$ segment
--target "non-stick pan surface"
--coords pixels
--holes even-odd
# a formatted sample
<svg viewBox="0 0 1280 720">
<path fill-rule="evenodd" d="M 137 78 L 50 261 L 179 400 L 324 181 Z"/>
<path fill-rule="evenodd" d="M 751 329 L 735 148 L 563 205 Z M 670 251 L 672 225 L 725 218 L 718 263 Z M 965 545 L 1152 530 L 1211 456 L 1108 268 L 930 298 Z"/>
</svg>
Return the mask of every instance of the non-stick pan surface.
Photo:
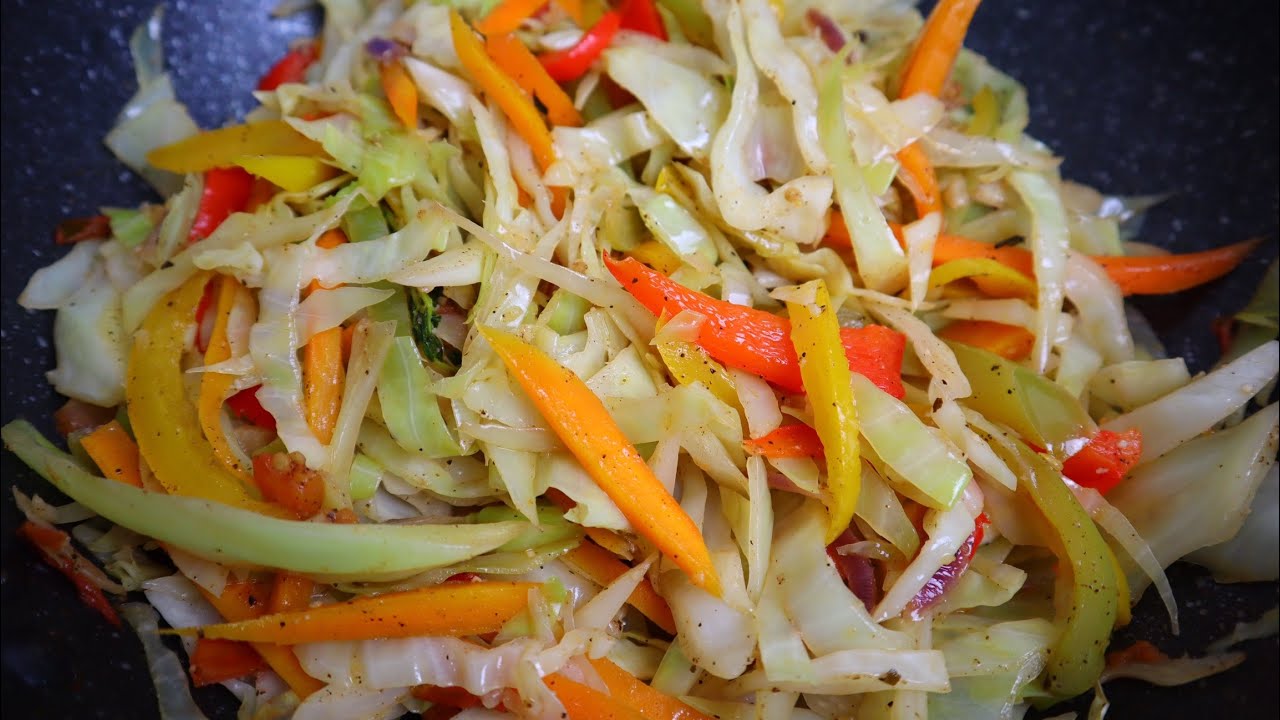
<svg viewBox="0 0 1280 720">
<path fill-rule="evenodd" d="M 1063 175 L 1116 194 L 1175 193 L 1149 215 L 1141 240 L 1182 251 L 1263 235 L 1269 245 L 1223 282 L 1173 298 L 1141 303 L 1172 354 L 1188 356 L 1194 370 L 1205 369 L 1217 357 L 1208 327 L 1213 318 L 1241 307 L 1275 254 L 1278 209 L 1277 144 L 1277 3 L 1092 0 L 1024 3 L 988 0 L 978 12 L 968 44 L 1027 84 L 1032 107 L 1031 132 L 1065 156 Z M 145 185 L 112 159 L 100 141 L 135 86 L 127 49 L 128 34 L 152 10 L 153 0 L 66 2 L 6 0 L 3 4 L 3 202 L 2 206 L 3 318 L 0 324 L 4 422 L 24 416 L 51 433 L 50 414 L 60 403 L 42 376 L 53 364 L 51 313 L 28 313 L 14 302 L 28 276 L 64 252 L 52 244 L 52 228 L 61 218 L 91 214 L 101 205 L 129 206 L 151 197 Z M 8 718 L 154 718 L 158 712 L 140 648 L 131 632 L 114 630 L 78 602 L 70 585 L 13 537 L 18 518 L 7 487 L 55 495 L 9 453 L 0 458 L 3 480 L 0 582 L 3 610 L 3 717 Z M 216 127 L 251 108 L 250 88 L 293 38 L 313 33 L 319 17 L 313 13 L 274 21 L 268 15 L 276 0 L 177 1 L 166 3 L 165 46 L 178 93 L 203 127 Z M 1218 677 L 1171 690 L 1120 681 L 1108 687 L 1114 718 L 1273 718 L 1276 714 L 1278 647 L 1275 637 L 1245 644 L 1247 663 Z M 1194 651 L 1277 603 L 1276 584 L 1217 587 L 1199 570 L 1177 566 L 1172 575 L 1183 615 L 1183 636 L 1171 637 L 1158 602 L 1149 592 L 1119 642 L 1146 637 L 1171 654 Z M 234 704 L 220 687 L 195 693 L 212 718 L 234 717 Z"/>
</svg>

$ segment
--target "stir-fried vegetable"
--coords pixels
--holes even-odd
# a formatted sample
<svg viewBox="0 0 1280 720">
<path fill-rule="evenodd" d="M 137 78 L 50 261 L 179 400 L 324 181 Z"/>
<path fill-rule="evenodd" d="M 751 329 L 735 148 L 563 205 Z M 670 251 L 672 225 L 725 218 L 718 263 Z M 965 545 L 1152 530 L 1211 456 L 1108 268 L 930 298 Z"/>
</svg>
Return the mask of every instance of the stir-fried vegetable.
<svg viewBox="0 0 1280 720">
<path fill-rule="evenodd" d="M 1235 318 L 1216 324 L 1224 356 L 1210 372 L 1164 354 L 1125 296 L 1179 291 L 1223 277 L 1259 247 L 1255 240 L 1175 256 L 1146 245 L 1131 217 L 1151 200 L 1112 198 L 1060 177 L 1061 159 L 1030 135 L 1027 90 L 963 46 L 979 0 L 939 0 L 926 20 L 903 3 L 757 0 L 502 0 L 385 3 L 326 0 L 324 33 L 297 43 L 258 82 L 253 112 L 218 129 L 199 131 L 164 71 L 157 15 L 130 37 L 139 86 L 107 144 L 164 195 L 159 201 L 62 222 L 54 236 L 66 255 L 36 273 L 18 298 L 24 309 L 55 311 L 53 388 L 71 398 L 54 417 L 69 452 L 58 450 L 23 419 L 2 428 L 5 446 L 73 503 L 14 493 L 24 537 L 110 621 L 114 596 L 141 589 L 189 654 L 192 684 L 230 687 L 245 717 L 487 719 L 1010 718 L 1096 688 L 1091 718 L 1107 708 L 1100 684 L 1117 677 L 1182 682 L 1235 665 L 1238 654 L 1174 661 L 1145 645 L 1103 658 L 1116 627 L 1142 634 L 1129 608 L 1153 584 L 1178 633 L 1178 607 L 1164 567 L 1186 557 L 1226 580 L 1274 580 L 1277 405 L 1264 406 L 1280 371 L 1274 274 Z M 184 672 L 142 607 L 123 607 L 144 642 L 163 715 L 197 716 Z"/>
</svg>

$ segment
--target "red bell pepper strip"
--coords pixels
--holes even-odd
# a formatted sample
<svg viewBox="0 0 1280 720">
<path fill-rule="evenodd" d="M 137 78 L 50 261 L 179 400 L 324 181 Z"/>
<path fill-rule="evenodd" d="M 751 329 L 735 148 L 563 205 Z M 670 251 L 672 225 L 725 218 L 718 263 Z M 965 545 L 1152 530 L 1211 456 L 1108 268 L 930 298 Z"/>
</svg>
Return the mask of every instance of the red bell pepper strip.
<svg viewBox="0 0 1280 720">
<path fill-rule="evenodd" d="M 655 316 L 665 312 L 670 316 L 687 309 L 707 317 L 696 340 L 713 358 L 727 365 L 755 374 L 784 389 L 796 392 L 803 390 L 799 361 L 791 341 L 791 322 L 768 312 L 728 303 L 684 287 L 633 259 L 615 260 L 606 256 L 605 263 L 618 282 Z M 904 336 L 893 330 L 879 325 L 868 325 L 860 328 L 841 328 L 841 338 L 851 370 L 865 376 L 881 389 L 899 399 L 904 396 L 900 373 L 905 344 Z"/>
<path fill-rule="evenodd" d="M 666 41 L 668 37 L 662 18 L 653 0 L 624 0 L 619 12 L 621 16 L 621 28 L 638 31 Z"/>
<path fill-rule="evenodd" d="M 539 55 L 539 60 L 554 80 L 560 82 L 567 82 L 580 78 L 611 43 L 622 23 L 622 16 L 616 11 L 611 11 L 604 14 L 598 22 L 572 47 Z"/>
<path fill-rule="evenodd" d="M 190 675 L 194 686 L 201 687 L 247 676 L 254 673 L 268 669 L 267 662 L 246 642 L 198 638 L 190 659 Z"/>
<path fill-rule="evenodd" d="M 203 192 L 188 239 L 190 244 L 210 236 L 231 213 L 244 210 L 247 206 L 253 190 L 254 177 L 240 167 L 212 168 L 205 172 Z"/>
<path fill-rule="evenodd" d="M 262 76 L 257 85 L 257 89 L 261 91 L 269 91 L 274 90 L 283 84 L 300 82 L 304 81 L 306 69 L 319 58 L 319 48 L 317 43 L 309 42 L 295 47 L 288 52 Z"/>
<path fill-rule="evenodd" d="M 1127 473 L 1139 460 L 1142 454 L 1142 435 L 1139 429 L 1131 429 L 1118 433 L 1107 430 L 1099 430 L 1083 448 L 1068 458 L 1063 464 L 1063 474 L 1079 485 L 1092 488 L 1105 495 L 1120 482 Z"/>
<path fill-rule="evenodd" d="M 98 612 L 107 620 L 117 627 L 121 625 L 120 619 L 100 587 L 92 581 L 81 568 L 79 564 L 88 562 L 71 546 L 70 535 L 54 528 L 42 526 L 27 520 L 18 529 L 18 534 L 32 544 L 40 553 L 45 562 L 60 572 L 75 584 L 78 594 L 84 603 Z"/>
<path fill-rule="evenodd" d="M 748 453 L 760 455 L 769 458 L 785 458 L 808 457 L 818 461 L 824 458 L 824 449 L 815 429 L 808 425 L 798 423 L 780 427 L 760 437 L 744 441 L 743 446 Z"/>
<path fill-rule="evenodd" d="M 274 431 L 276 427 L 275 417 L 263 408 L 257 397 L 257 392 L 262 385 L 256 385 L 238 392 L 227 399 L 226 405 L 236 416 L 245 421 L 263 428 Z"/>
<path fill-rule="evenodd" d="M 55 230 L 55 243 L 59 245 L 70 244 L 82 241 L 108 239 L 111 235 L 109 217 L 101 215 L 79 218 L 70 218 L 59 223 Z"/>
</svg>

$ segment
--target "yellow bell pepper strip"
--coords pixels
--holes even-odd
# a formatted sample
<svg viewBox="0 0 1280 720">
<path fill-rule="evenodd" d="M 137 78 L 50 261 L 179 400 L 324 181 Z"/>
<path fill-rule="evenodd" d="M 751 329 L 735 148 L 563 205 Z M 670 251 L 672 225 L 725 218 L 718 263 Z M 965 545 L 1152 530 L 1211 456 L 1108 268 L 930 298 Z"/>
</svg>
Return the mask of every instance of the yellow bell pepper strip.
<svg viewBox="0 0 1280 720">
<path fill-rule="evenodd" d="M 713 47 L 714 39 L 714 33 L 711 21 L 698 0 L 657 0 L 657 2 L 671 12 L 676 19 L 688 40 L 692 44 L 707 47 Z"/>
<path fill-rule="evenodd" d="M 826 540 L 828 544 L 842 533 L 852 520 L 860 488 L 861 468 L 857 413 L 852 386 L 853 380 L 841 341 L 839 323 L 825 284 L 822 280 L 813 280 L 800 287 L 797 294 L 812 293 L 812 302 L 786 301 L 792 327 L 791 338 L 799 358 L 800 370 L 813 410 L 815 428 L 824 448 L 827 476 L 825 501 L 829 516 Z"/>
<path fill-rule="evenodd" d="M 646 720 L 645 716 L 618 698 L 572 680 L 558 673 L 544 677 L 545 684 L 556 696 L 564 706 L 567 713 L 567 720 Z"/>
<path fill-rule="evenodd" d="M 530 50 L 516 36 L 505 34 L 488 36 L 485 45 L 487 53 L 503 72 L 512 78 L 529 96 L 536 97 L 546 109 L 548 118 L 552 125 L 577 127 L 583 125 L 583 120 L 568 94 L 551 77 Z"/>
<path fill-rule="evenodd" d="M 547 5 L 547 0 L 502 0 L 487 14 L 475 24 L 477 30 L 486 35 L 494 35 L 511 33 L 518 29 L 523 23 Z"/>
<path fill-rule="evenodd" d="M 700 346 L 693 343 L 676 340 L 665 340 L 657 344 L 658 352 L 672 376 L 679 384 L 686 385 L 700 383 L 716 397 L 730 407 L 741 410 L 736 388 L 723 366 L 718 363 Z"/>
<path fill-rule="evenodd" d="M 1116 579 L 1117 587 L 1117 613 L 1114 627 L 1118 629 L 1127 625 L 1132 621 L 1131 593 L 1127 577 L 1110 545 L 1106 545 Z"/>
<path fill-rule="evenodd" d="M 286 520 L 199 498 L 150 492 L 90 474 L 74 459 L 50 445 L 27 421 L 12 421 L 0 430 L 4 442 L 23 462 L 66 495 L 118 525 L 211 560 L 237 566 L 267 567 L 311 575 L 372 578 L 400 577 L 461 562 L 494 549 L 522 535 L 530 526 L 523 522 L 441 525 L 344 524 Z"/>
<path fill-rule="evenodd" d="M 117 627 L 121 625 L 119 617 L 100 586 L 90 575 L 102 573 L 86 559 L 72 546 L 70 536 L 63 531 L 27 520 L 17 529 L 17 534 L 32 544 L 46 563 L 57 570 L 73 583 L 82 602 L 99 613 L 108 621 Z"/>
<path fill-rule="evenodd" d="M 392 61 L 380 63 L 379 74 L 381 86 L 395 115 L 408 130 L 418 129 L 419 103 L 417 87 L 413 80 L 400 62 Z"/>
<path fill-rule="evenodd" d="M 1023 327 L 987 321 L 971 320 L 959 320 L 948 325 L 937 334 L 944 339 L 977 347 L 995 354 L 1007 360 L 1019 361 L 1028 357 L 1034 344 L 1034 336 Z"/>
<path fill-rule="evenodd" d="M 1034 298 L 1036 294 L 1036 285 L 1034 281 L 1021 273 L 993 259 L 978 257 L 970 257 L 953 260 L 937 266 L 930 273 L 928 284 L 930 288 L 940 287 L 961 279 L 969 279 L 977 282 L 981 280 L 980 289 L 987 295 L 999 298 Z"/>
<path fill-rule="evenodd" d="M 228 584 L 220 596 L 215 596 L 199 587 L 202 594 L 225 620 L 234 622 L 260 617 L 268 609 L 265 599 L 269 589 L 260 583 L 248 582 L 233 582 Z M 250 645 L 284 681 L 301 700 L 324 687 L 323 682 L 306 674 L 291 647 L 267 643 L 254 643 Z"/>
<path fill-rule="evenodd" d="M 559 82 L 569 82 L 582 77 L 610 44 L 621 26 L 622 20 L 621 15 L 616 11 L 608 11 L 574 45 L 565 49 L 545 53 L 539 56 L 539 60 L 552 78 Z"/>
<path fill-rule="evenodd" d="M 447 583 L 401 592 L 355 598 L 344 602 L 288 612 L 270 614 L 244 620 L 189 629 L 201 637 L 289 645 L 312 642 L 342 641 L 446 635 L 457 637 L 495 632 L 528 606 L 529 591 L 539 586 L 526 582 L 477 582 L 473 583 Z"/>
<path fill-rule="evenodd" d="M 309 427 L 321 442 L 327 445 L 331 440 L 341 408 L 346 372 L 342 348 L 342 327 L 334 327 L 314 335 L 303 348 L 304 409 Z M 316 242 L 317 246 L 326 249 L 331 249 L 348 241 L 342 230 L 334 229 L 325 232 Z M 321 286 L 313 279 L 308 288 L 308 293 L 313 292 Z"/>
<path fill-rule="evenodd" d="M 514 129 L 530 147 L 541 169 L 545 171 L 556 159 L 555 152 L 550 133 L 536 107 L 528 96 L 489 58 L 480 42 L 456 10 L 450 10 L 450 25 L 452 40 L 460 62 L 480 89 L 501 108 Z"/>
<path fill-rule="evenodd" d="M 113 419 L 80 439 L 81 444 L 105 477 L 140 488 L 142 484 L 139 465 L 139 453 L 137 445 L 118 421 Z"/>
<path fill-rule="evenodd" d="M 604 263 L 619 284 L 652 313 L 673 315 L 682 310 L 689 310 L 705 316 L 707 320 L 700 329 L 697 341 L 713 358 L 729 366 L 755 374 L 784 389 L 798 392 L 804 388 L 797 354 L 791 342 L 791 321 L 771 313 L 718 300 L 683 286 L 631 258 L 618 261 L 605 255 Z M 866 377 L 887 393 L 900 399 L 904 394 L 900 372 L 905 343 L 904 335 L 883 326 L 869 325 L 863 327 L 840 329 L 840 336 L 849 369 Z"/>
<path fill-rule="evenodd" d="M 968 405 L 990 419 L 1008 426 L 1029 442 L 1060 457 L 1071 452 L 1071 444 L 1081 444 L 1094 433 L 1096 426 L 1078 400 L 1063 387 L 1029 369 L 985 350 L 958 342 L 949 342 L 959 365 L 971 383 L 972 395 L 966 401 Z"/>
<path fill-rule="evenodd" d="M 1012 466 L 1021 466 L 1018 492 L 1025 492 L 1042 515 L 1050 532 L 1050 548 L 1058 556 L 1060 577 L 1054 603 L 1057 616 L 1055 624 L 1059 630 L 1058 638 L 1051 648 L 1045 678 L 1046 688 L 1053 696 L 1064 699 L 1086 692 L 1096 683 L 1103 667 L 1104 653 L 1117 617 L 1119 590 L 1114 563 L 1108 546 L 1089 516 L 1047 460 L 1022 443 L 1017 443 L 1018 458 L 1003 457 Z"/>
<path fill-rule="evenodd" d="M 128 416 L 142 455 L 158 481 L 168 493 L 206 499 L 268 515 L 281 516 L 280 509 L 257 498 L 236 474 L 227 469 L 203 434 L 196 406 L 188 399 L 182 362 L 187 336 L 210 273 L 197 274 L 156 304 L 142 324 L 129 359 L 126 386 Z"/>
<path fill-rule="evenodd" d="M 614 663 L 606 657 L 591 659 L 591 663 L 609 690 L 611 696 L 629 705 L 648 720 L 711 720 L 711 718 L 676 698 L 667 695 L 645 683 Z"/>
<path fill-rule="evenodd" d="M 971 98 L 972 115 L 966 129 L 966 134 L 978 136 L 990 136 L 997 129 L 1000 118 L 1000 111 L 997 96 L 990 86 L 984 84 Z"/>
<path fill-rule="evenodd" d="M 981 0 L 940 0 L 928 18 L 913 49 L 905 62 L 899 96 L 905 99 L 922 92 L 938 98 L 961 47 L 970 22 Z M 918 218 L 929 213 L 941 211 L 942 205 L 935 171 L 918 143 L 913 143 L 896 154 L 902 170 L 899 178 L 914 198 Z"/>
<path fill-rule="evenodd" d="M 685 571 L 692 582 L 713 595 L 720 596 L 720 582 L 704 540 L 698 528 L 653 473 L 634 447 L 625 437 L 600 400 L 582 380 L 537 348 L 505 332 L 483 327 L 480 331 L 562 441 L 638 532 Z"/>
<path fill-rule="evenodd" d="M 157 168 L 179 173 L 194 173 L 233 165 L 236 159 L 246 155 L 276 155 L 322 157 L 324 152 L 320 144 L 303 136 L 282 120 L 264 120 L 207 131 L 151 151 L 147 157 L 148 163 Z"/>
<path fill-rule="evenodd" d="M 683 266 L 683 261 L 667 245 L 655 240 L 649 240 L 641 243 L 627 253 L 632 257 L 666 275 L 671 275 Z"/>
<path fill-rule="evenodd" d="M 246 481 L 252 476 L 234 451 L 224 431 L 222 409 L 235 378 L 231 375 L 206 371 L 202 375 L 198 405 L 198 415 L 203 434 L 220 464 L 227 470 Z M 227 332 L 229 319 L 233 308 L 239 305 L 257 308 L 251 292 L 232 276 L 221 275 L 210 281 L 216 288 L 216 311 L 213 329 L 204 357 L 205 364 L 210 365 L 228 360 L 232 355 Z"/>
<path fill-rule="evenodd" d="M 561 559 L 599 585 L 607 586 L 631 568 L 616 558 L 613 554 L 592 542 L 582 542 L 576 547 L 563 555 Z M 668 604 L 654 589 L 649 580 L 645 577 L 628 598 L 629 603 L 666 632 L 674 635 L 676 631 L 675 622 Z"/>
<path fill-rule="evenodd" d="M 315 157 L 269 154 L 267 155 L 244 155 L 236 158 L 233 162 L 254 176 L 261 178 L 289 192 L 301 192 L 309 189 L 315 185 L 340 175 L 340 170 Z"/>
</svg>

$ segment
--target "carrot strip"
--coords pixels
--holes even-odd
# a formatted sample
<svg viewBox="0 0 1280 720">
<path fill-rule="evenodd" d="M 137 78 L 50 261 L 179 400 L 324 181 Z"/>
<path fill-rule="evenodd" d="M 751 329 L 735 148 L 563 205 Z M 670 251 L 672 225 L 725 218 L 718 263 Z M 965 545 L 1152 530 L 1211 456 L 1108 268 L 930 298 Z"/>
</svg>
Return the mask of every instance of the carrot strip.
<svg viewBox="0 0 1280 720">
<path fill-rule="evenodd" d="M 253 479 L 266 500 L 286 509 L 295 519 L 302 520 L 315 516 L 322 508 L 325 495 L 325 482 L 319 471 L 308 468 L 300 453 L 264 452 L 253 457 Z"/>
<path fill-rule="evenodd" d="M 342 394 L 345 384 L 345 369 L 342 327 L 333 327 L 314 335 L 303 349 L 304 404 L 308 425 L 322 443 L 329 444 L 341 409 Z M 330 249 L 346 242 L 346 238 L 341 230 L 329 230 L 317 240 L 317 246 Z M 313 279 L 307 291 L 311 293 L 321 286 Z"/>
<path fill-rule="evenodd" d="M 137 445 L 117 420 L 113 419 L 82 438 L 80 443 L 106 477 L 140 488 L 142 484 L 139 467 L 139 453 Z"/>
<path fill-rule="evenodd" d="M 1034 344 L 1034 335 L 1022 327 L 987 321 L 973 320 L 960 320 L 952 323 L 941 330 L 938 334 L 945 339 L 981 348 L 1012 361 L 1020 361 L 1028 356 Z"/>
<path fill-rule="evenodd" d="M 479 87 L 501 108 L 514 129 L 529 145 L 542 170 L 546 170 L 556 159 L 554 146 L 549 132 L 541 116 L 528 95 L 515 84 L 513 80 L 500 70 L 485 52 L 482 45 L 470 28 L 456 11 L 450 10 L 450 27 L 453 43 L 461 63 Z"/>
<path fill-rule="evenodd" d="M 261 656 L 247 643 L 233 641 L 198 638 L 190 658 L 190 675 L 195 686 L 201 687 L 243 677 L 267 669 L 268 666 Z"/>
<path fill-rule="evenodd" d="M 261 616 L 267 606 L 267 598 L 270 590 L 261 584 L 252 582 L 234 582 L 227 585 L 221 596 L 215 596 L 200 588 L 202 595 L 212 604 L 222 617 L 230 621 L 243 621 Z M 324 687 L 324 683 L 312 677 L 304 671 L 292 648 L 279 645 L 263 643 L 252 643 L 253 647 L 299 698 L 304 698 Z"/>
<path fill-rule="evenodd" d="M 678 699 L 665 694 L 638 679 L 605 657 L 590 661 L 610 691 L 611 696 L 628 704 L 648 720 L 711 720 L 709 716 L 691 707 Z"/>
<path fill-rule="evenodd" d="M 896 157 L 900 164 L 900 172 L 898 178 L 912 195 L 918 217 L 923 217 L 932 212 L 942 212 L 941 194 L 934 168 L 917 142 L 899 151 Z"/>
<path fill-rule="evenodd" d="M 301 575 L 285 572 L 278 572 L 275 577 L 270 601 L 268 605 L 268 612 L 275 613 L 304 609 L 309 607 L 314 585 L 311 579 Z"/>
<path fill-rule="evenodd" d="M 940 0 L 933 10 L 921 31 L 920 35 L 905 64 L 899 97 L 907 98 L 917 93 L 923 92 L 936 97 L 940 95 L 961 47 L 970 22 L 981 0 Z"/>
<path fill-rule="evenodd" d="M 1177 292 L 1201 285 L 1224 276 L 1237 266 L 1262 242 L 1258 238 L 1199 252 L 1158 256 L 1097 256 L 1092 259 L 1103 268 L 1125 295 L 1164 294 Z"/>
<path fill-rule="evenodd" d="M 548 118 L 553 125 L 577 127 L 583 125 L 583 120 L 570 97 L 550 75 L 529 49 L 512 34 L 488 36 L 485 45 L 486 51 L 497 66 L 528 94 L 537 98 L 546 109 Z"/>
<path fill-rule="evenodd" d="M 637 530 L 686 572 L 694 583 L 717 597 L 720 593 L 720 582 L 700 530 L 657 478 L 622 432 L 599 399 L 582 380 L 540 350 L 505 332 L 481 326 L 480 331 L 559 437 Z"/>
<path fill-rule="evenodd" d="M 743 446 L 747 453 L 762 455 L 769 458 L 784 458 L 807 457 L 820 461 L 825 457 L 822 443 L 815 429 L 808 425 L 798 423 L 780 427 L 760 437 L 744 441 Z"/>
<path fill-rule="evenodd" d="M 199 629 L 199 636 L 288 645 L 311 642 L 410 637 L 420 635 L 466 636 L 495 632 L 528 605 L 528 593 L 537 584 L 521 582 L 483 582 L 479 583 L 448 583 L 409 591 L 357 598 L 340 603 L 208 626 Z"/>
<path fill-rule="evenodd" d="M 547 0 L 504 0 L 474 25 L 476 29 L 486 35 L 511 33 L 518 29 L 524 21 L 531 17 L 547 4 Z"/>
<path fill-rule="evenodd" d="M 381 63 L 379 76 L 382 88 L 394 113 L 406 128 L 413 130 L 418 128 L 418 105 L 419 101 L 417 87 L 401 63 L 397 62 Z"/>
<path fill-rule="evenodd" d="M 620 699 L 569 679 L 558 673 L 543 678 L 548 686 L 564 706 L 570 720 L 646 720 L 646 716 L 626 704 L 622 703 Z"/>
<path fill-rule="evenodd" d="M 602 586 L 607 586 L 630 569 L 608 551 L 591 542 L 582 542 L 575 548 L 564 555 L 562 559 L 581 572 L 594 582 Z M 628 598 L 628 602 L 665 631 L 672 634 L 676 633 L 674 619 L 667 603 L 655 590 L 649 580 L 645 577 Z"/>
</svg>

